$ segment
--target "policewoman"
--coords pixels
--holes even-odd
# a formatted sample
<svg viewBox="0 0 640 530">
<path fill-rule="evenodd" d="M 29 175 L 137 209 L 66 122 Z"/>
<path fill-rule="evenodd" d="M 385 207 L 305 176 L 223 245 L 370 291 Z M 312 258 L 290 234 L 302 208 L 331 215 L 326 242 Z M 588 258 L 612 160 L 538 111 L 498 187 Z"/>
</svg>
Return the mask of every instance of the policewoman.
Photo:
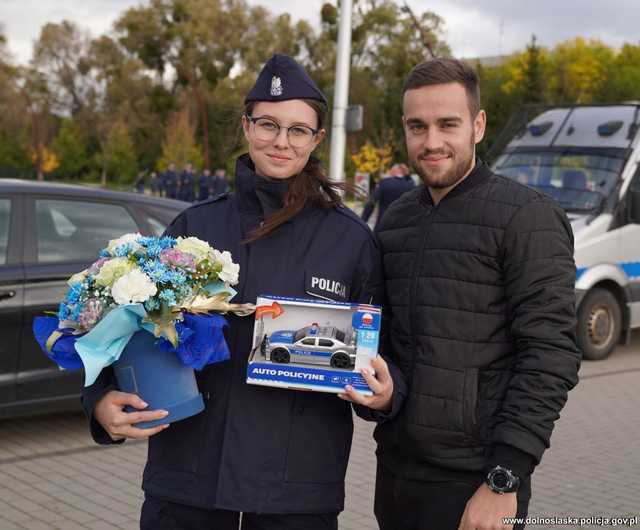
<svg viewBox="0 0 640 530">
<path fill-rule="evenodd" d="M 138 429 L 130 424 L 162 417 L 162 411 L 122 412 L 125 403 L 142 410 L 145 406 L 137 396 L 116 391 L 107 374 L 84 393 L 84 404 L 91 419 L 92 434 L 98 443 L 111 443 L 127 438 L 149 437 L 148 459 L 143 480 L 145 499 L 140 520 L 142 529 L 291 530 L 337 529 L 337 517 L 344 504 L 344 479 L 351 445 L 353 425 L 350 401 L 356 402 L 359 414 L 380 421 L 395 415 L 406 391 L 396 368 L 379 357 L 375 361 L 376 377 L 364 374 L 375 395 L 366 398 L 349 387 L 341 396 L 246 385 L 247 360 L 252 341 L 253 319 L 230 316 L 227 337 L 232 360 L 197 371 L 198 384 L 207 404 L 204 412 L 164 428 Z M 371 303 L 379 300 L 382 283 L 379 251 L 370 231 L 357 216 L 341 204 L 339 186 L 328 181 L 318 161 L 310 156 L 325 135 L 326 98 L 304 70 L 290 57 L 276 54 L 264 67 L 246 100 L 242 124 L 250 152 L 237 160 L 235 191 L 196 204 L 179 215 L 166 231 L 171 236 L 196 236 L 220 250 L 229 250 L 241 269 L 236 302 L 255 302 L 258 295 L 264 294 Z"/>
</svg>

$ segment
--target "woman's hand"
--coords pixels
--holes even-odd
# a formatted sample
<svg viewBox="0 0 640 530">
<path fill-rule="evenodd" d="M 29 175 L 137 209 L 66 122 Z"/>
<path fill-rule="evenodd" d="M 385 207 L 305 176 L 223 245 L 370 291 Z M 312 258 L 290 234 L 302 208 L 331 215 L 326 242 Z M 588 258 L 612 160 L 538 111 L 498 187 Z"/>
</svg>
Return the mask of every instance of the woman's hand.
<svg viewBox="0 0 640 530">
<path fill-rule="evenodd" d="M 102 426 L 115 442 L 126 438 L 145 439 L 167 428 L 168 424 L 161 425 L 150 428 L 136 428 L 132 424 L 162 419 L 168 415 L 168 411 L 164 410 L 133 412 L 124 412 L 124 406 L 129 405 L 137 409 L 145 409 L 148 405 L 138 395 L 112 390 L 106 394 L 96 405 L 93 412 L 93 416 Z"/>
<path fill-rule="evenodd" d="M 391 408 L 393 392 L 393 380 L 390 374 L 388 366 L 385 360 L 379 354 L 372 362 L 372 366 L 375 371 L 376 375 L 372 375 L 367 369 L 362 369 L 361 372 L 369 387 L 373 391 L 373 396 L 366 396 L 354 389 L 351 385 L 346 385 L 344 393 L 338 394 L 340 398 L 357 404 L 362 405 L 374 410 L 389 411 Z"/>
</svg>

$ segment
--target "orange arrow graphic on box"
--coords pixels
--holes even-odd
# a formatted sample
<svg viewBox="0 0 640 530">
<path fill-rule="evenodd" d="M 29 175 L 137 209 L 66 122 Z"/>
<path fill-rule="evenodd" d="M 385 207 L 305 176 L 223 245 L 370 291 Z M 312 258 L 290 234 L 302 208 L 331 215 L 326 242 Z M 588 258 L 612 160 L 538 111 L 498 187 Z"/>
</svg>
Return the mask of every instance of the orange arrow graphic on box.
<svg viewBox="0 0 640 530">
<path fill-rule="evenodd" d="M 274 301 L 269 307 L 268 305 L 262 306 L 257 306 L 255 314 L 257 319 L 262 319 L 264 315 L 271 314 L 273 320 L 274 319 L 285 313 L 281 305 Z"/>
</svg>

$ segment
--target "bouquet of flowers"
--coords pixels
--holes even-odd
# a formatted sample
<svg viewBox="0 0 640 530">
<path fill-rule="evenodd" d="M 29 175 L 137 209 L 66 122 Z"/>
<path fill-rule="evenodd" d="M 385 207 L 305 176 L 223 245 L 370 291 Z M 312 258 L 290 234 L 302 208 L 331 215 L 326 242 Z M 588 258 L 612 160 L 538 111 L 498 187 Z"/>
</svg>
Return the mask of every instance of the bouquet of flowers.
<svg viewBox="0 0 640 530">
<path fill-rule="evenodd" d="M 239 268 L 228 251 L 220 252 L 196 237 L 145 237 L 138 234 L 127 234 L 110 242 L 100 253 L 99 259 L 88 268 L 68 279 L 68 290 L 56 317 L 36 317 L 33 327 L 34 334 L 44 352 L 63 369 L 85 369 L 85 387 L 93 384 L 103 368 L 118 361 L 134 334 L 143 331 L 152 334 L 154 350 L 174 353 L 182 364 L 198 370 L 210 364 L 228 359 L 229 353 L 222 333 L 227 321 L 220 314 L 231 312 L 244 317 L 256 309 L 250 304 L 234 304 L 229 302 L 236 293 L 231 286 L 238 282 Z"/>
</svg>

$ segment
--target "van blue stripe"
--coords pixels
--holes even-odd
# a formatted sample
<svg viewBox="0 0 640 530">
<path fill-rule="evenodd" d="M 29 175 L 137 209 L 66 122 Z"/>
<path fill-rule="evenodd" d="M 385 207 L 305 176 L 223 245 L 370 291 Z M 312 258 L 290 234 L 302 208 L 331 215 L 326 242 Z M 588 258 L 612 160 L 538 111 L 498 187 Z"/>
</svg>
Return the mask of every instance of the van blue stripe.
<svg viewBox="0 0 640 530">
<path fill-rule="evenodd" d="M 620 264 L 622 268 L 629 278 L 635 278 L 640 277 L 640 262 L 631 262 L 627 263 Z"/>
<path fill-rule="evenodd" d="M 640 277 L 640 262 L 627 262 L 618 264 L 623 270 L 629 279 L 635 279 Z M 581 267 L 577 268 L 576 275 L 576 282 L 581 277 L 583 273 L 589 269 L 586 267 Z"/>
</svg>

